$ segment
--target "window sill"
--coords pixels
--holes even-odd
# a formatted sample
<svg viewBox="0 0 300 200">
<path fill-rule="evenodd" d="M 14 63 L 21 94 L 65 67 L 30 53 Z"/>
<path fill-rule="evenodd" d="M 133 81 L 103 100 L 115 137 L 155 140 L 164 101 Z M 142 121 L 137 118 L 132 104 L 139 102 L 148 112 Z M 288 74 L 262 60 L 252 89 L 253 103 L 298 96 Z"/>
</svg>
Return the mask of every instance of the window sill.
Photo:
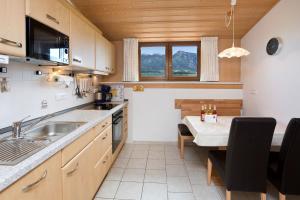
<svg viewBox="0 0 300 200">
<path fill-rule="evenodd" d="M 242 89 L 243 87 L 243 83 L 239 82 L 210 82 L 190 81 L 141 81 L 139 82 L 102 82 L 99 84 L 123 84 L 127 88 L 131 88 L 138 85 L 142 85 L 145 88 L 171 88 L 176 89 L 174 88 L 191 89 Z"/>
</svg>

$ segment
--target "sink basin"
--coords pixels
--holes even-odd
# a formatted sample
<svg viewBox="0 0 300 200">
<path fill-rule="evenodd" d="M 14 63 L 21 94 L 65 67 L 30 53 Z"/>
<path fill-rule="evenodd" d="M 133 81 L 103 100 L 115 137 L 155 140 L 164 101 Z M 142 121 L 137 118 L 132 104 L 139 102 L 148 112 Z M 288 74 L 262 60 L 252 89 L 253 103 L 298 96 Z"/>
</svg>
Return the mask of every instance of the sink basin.
<svg viewBox="0 0 300 200">
<path fill-rule="evenodd" d="M 44 148 L 48 145 L 52 143 L 66 135 L 70 133 L 84 124 L 86 122 L 47 122 L 23 134 L 24 137 L 17 139 L 10 137 L 0 140 L 0 165 L 15 165 L 32 155 Z"/>
<path fill-rule="evenodd" d="M 24 134 L 24 138 L 29 138 L 34 140 L 41 139 L 46 139 L 51 141 L 51 142 L 55 141 L 60 138 L 70 133 L 81 126 L 81 125 L 86 124 L 83 122 L 48 122 L 34 129 L 29 131 Z"/>
</svg>

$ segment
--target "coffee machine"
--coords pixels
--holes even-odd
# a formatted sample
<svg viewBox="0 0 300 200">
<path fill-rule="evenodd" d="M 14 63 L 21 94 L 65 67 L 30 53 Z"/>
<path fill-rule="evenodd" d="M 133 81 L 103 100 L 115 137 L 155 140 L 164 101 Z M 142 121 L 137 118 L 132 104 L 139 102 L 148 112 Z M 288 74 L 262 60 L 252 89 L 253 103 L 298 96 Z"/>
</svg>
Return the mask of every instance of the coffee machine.
<svg viewBox="0 0 300 200">
<path fill-rule="evenodd" d="M 98 92 L 96 93 L 95 94 L 95 101 L 96 105 L 102 104 L 104 103 L 111 102 L 112 97 L 111 88 L 109 85 L 101 85 Z"/>
</svg>

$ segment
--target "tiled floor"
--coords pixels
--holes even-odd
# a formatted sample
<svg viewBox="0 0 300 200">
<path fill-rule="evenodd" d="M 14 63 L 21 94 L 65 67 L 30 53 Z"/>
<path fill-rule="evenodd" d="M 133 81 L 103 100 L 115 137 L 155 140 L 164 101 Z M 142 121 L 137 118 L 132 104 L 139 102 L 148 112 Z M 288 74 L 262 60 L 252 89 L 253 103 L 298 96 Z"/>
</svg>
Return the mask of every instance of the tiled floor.
<svg viewBox="0 0 300 200">
<path fill-rule="evenodd" d="M 122 200 L 225 200 L 225 189 L 219 184 L 212 183 L 212 185 L 208 187 L 206 175 L 207 149 L 194 146 L 188 146 L 185 151 L 185 160 L 180 159 L 177 146 L 174 144 L 126 144 L 120 154 L 99 190 L 96 196 L 95 200 L 103 200 L 107 199 Z M 259 194 L 235 192 L 233 192 L 232 200 L 259 200 Z M 267 200 L 273 200 L 278 199 L 276 190 L 270 185 Z M 287 200 L 300 200 L 300 197 L 288 197 Z"/>
</svg>

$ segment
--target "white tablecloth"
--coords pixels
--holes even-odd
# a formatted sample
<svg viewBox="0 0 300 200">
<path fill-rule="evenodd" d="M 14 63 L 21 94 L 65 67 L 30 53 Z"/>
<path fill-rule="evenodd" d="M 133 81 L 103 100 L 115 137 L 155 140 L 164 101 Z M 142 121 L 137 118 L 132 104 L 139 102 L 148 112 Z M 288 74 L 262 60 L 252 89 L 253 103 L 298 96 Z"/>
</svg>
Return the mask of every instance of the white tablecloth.
<svg viewBox="0 0 300 200">
<path fill-rule="evenodd" d="M 187 116 L 181 121 L 185 124 L 186 124 L 189 129 L 195 138 L 193 142 L 200 146 L 209 146 L 214 147 L 227 146 L 232 119 L 235 117 L 231 116 L 219 116 L 217 122 L 218 123 L 211 123 L 203 122 L 200 120 L 200 116 Z M 280 146 L 282 142 L 284 135 L 286 127 L 286 125 L 281 124 L 277 123 L 274 134 L 272 144 L 274 146 Z"/>
</svg>

